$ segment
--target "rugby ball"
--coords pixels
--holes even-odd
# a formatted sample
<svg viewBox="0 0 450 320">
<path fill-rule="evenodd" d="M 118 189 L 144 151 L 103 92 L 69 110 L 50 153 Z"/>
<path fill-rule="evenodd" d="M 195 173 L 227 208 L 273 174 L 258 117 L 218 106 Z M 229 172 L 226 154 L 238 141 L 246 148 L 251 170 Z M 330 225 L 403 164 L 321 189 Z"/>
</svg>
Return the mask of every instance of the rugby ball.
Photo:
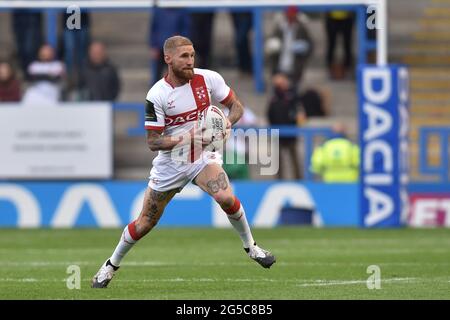
<svg viewBox="0 0 450 320">
<path fill-rule="evenodd" d="M 202 111 L 198 115 L 199 126 L 202 130 L 202 140 L 204 144 L 212 144 L 213 147 L 218 148 L 223 146 L 223 144 L 228 137 L 226 128 L 227 124 L 227 119 L 225 115 L 222 110 L 218 106 L 211 105 Z"/>
</svg>

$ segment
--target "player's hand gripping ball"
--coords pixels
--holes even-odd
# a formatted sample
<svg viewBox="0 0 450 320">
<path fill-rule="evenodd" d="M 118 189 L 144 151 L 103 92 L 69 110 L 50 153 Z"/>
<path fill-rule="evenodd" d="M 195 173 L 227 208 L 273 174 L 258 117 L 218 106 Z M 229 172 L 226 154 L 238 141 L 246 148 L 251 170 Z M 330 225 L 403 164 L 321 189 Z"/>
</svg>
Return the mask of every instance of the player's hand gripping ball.
<svg viewBox="0 0 450 320">
<path fill-rule="evenodd" d="M 223 147 L 223 144 L 229 136 L 230 132 L 230 128 L 227 128 L 228 121 L 227 118 L 221 109 L 217 106 L 211 105 L 198 114 L 198 124 L 201 129 L 202 133 L 202 140 L 203 144 L 207 145 L 211 145 L 217 149 Z"/>
</svg>

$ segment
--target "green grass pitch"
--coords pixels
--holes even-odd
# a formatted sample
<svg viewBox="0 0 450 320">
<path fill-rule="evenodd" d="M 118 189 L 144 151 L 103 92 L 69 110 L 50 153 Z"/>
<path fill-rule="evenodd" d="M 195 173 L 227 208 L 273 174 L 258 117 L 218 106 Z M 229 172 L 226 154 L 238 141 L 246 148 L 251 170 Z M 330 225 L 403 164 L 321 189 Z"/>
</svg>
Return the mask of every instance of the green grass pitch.
<svg viewBox="0 0 450 320">
<path fill-rule="evenodd" d="M 254 229 L 255 237 L 261 247 L 271 250 L 277 257 L 277 261 L 271 269 L 264 269 L 248 258 L 238 237 L 232 229 L 193 228 L 157 228 L 138 243 L 123 261 L 121 268 L 107 289 L 90 289 L 90 280 L 99 267 L 112 252 L 121 233 L 120 229 L 74 229 L 60 230 L 44 229 L 28 230 L 0 229 L 0 300 L 7 299 L 156 299 L 185 300 L 300 299 L 450 299 L 450 229 L 396 229 L 382 230 L 338 229 L 321 229 L 297 227 L 281 227 L 272 229 Z M 81 273 L 81 288 L 70 290 L 66 286 L 67 268 L 71 265 L 79 265 Z M 379 266 L 381 273 L 381 289 L 368 290 L 367 279 L 372 275 L 366 272 L 369 265 Z"/>
</svg>

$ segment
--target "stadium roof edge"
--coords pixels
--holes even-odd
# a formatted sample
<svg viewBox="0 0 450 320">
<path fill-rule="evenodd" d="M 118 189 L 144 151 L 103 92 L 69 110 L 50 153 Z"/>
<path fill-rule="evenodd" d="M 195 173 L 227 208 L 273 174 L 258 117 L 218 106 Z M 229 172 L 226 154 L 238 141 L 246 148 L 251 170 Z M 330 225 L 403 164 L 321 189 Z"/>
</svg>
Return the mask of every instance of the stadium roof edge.
<svg viewBox="0 0 450 320">
<path fill-rule="evenodd" d="M 76 6 L 86 8 L 149 8 L 156 5 L 160 7 L 240 7 L 264 7 L 290 5 L 309 6 L 316 5 L 352 5 L 365 4 L 367 5 L 379 3 L 380 0 L 291 0 L 224 0 L 220 1 L 200 0 L 137 0 L 131 1 L 109 0 L 84 1 L 82 0 L 77 1 L 71 0 L 34 0 L 36 1 L 24 0 L 10 1 L 0 0 L 0 8 L 66 8 L 70 6 Z"/>
</svg>

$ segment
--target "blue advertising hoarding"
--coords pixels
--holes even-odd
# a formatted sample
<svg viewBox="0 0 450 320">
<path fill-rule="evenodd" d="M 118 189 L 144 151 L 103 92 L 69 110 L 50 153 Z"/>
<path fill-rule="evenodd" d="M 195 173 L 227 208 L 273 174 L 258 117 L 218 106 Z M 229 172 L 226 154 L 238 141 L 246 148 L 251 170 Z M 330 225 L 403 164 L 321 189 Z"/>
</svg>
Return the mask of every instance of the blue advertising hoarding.
<svg viewBox="0 0 450 320">
<path fill-rule="evenodd" d="M 77 183 L 71 182 L 26 182 L 0 183 L 0 227 L 49 227 L 60 228 L 83 227 L 119 227 L 126 224 L 136 218 L 140 211 L 146 186 L 145 182 L 112 181 L 108 182 Z M 272 227 L 283 223 L 281 217 L 284 208 L 291 207 L 303 209 L 314 213 L 314 224 L 328 226 L 356 226 L 358 221 L 357 184 L 337 184 L 282 182 L 235 182 L 232 187 L 244 206 L 250 224 L 256 227 Z M 159 226 L 205 226 L 226 227 L 230 226 L 227 217 L 210 196 L 194 185 L 187 185 L 184 190 L 173 198 L 160 221 Z"/>
<path fill-rule="evenodd" d="M 63 182 L 26 182 L 0 183 L 0 227 L 39 227 L 62 228 L 85 227 L 120 227 L 135 219 L 139 213 L 146 188 L 146 182 L 111 181 L 103 183 L 93 182 L 89 183 Z M 285 224 L 306 224 L 300 215 L 295 220 L 292 215 L 304 212 L 312 212 L 316 218 L 311 225 L 330 227 L 358 227 L 360 222 L 359 193 L 359 183 L 343 184 L 280 182 L 272 182 L 234 182 L 233 187 L 245 208 L 250 224 L 255 227 L 273 227 Z M 230 227 L 228 220 L 223 212 L 208 195 L 193 185 L 188 185 L 181 193 L 174 197 L 168 206 L 159 224 L 164 227 L 179 226 Z M 411 183 L 408 187 L 411 203 L 408 218 L 408 225 L 419 227 L 450 226 L 450 189 L 448 184 L 429 184 Z M 287 208 L 300 208 L 303 210 L 283 210 Z"/>
<path fill-rule="evenodd" d="M 359 136 L 359 141 L 361 149 L 361 174 L 359 195 L 360 199 L 360 227 L 400 227 L 405 221 L 408 210 L 408 197 L 406 189 L 408 180 L 408 126 L 409 90 L 408 71 L 404 66 L 392 65 L 382 67 L 369 65 L 361 65 L 358 71 L 358 77 L 359 121 L 360 125 Z"/>
</svg>

